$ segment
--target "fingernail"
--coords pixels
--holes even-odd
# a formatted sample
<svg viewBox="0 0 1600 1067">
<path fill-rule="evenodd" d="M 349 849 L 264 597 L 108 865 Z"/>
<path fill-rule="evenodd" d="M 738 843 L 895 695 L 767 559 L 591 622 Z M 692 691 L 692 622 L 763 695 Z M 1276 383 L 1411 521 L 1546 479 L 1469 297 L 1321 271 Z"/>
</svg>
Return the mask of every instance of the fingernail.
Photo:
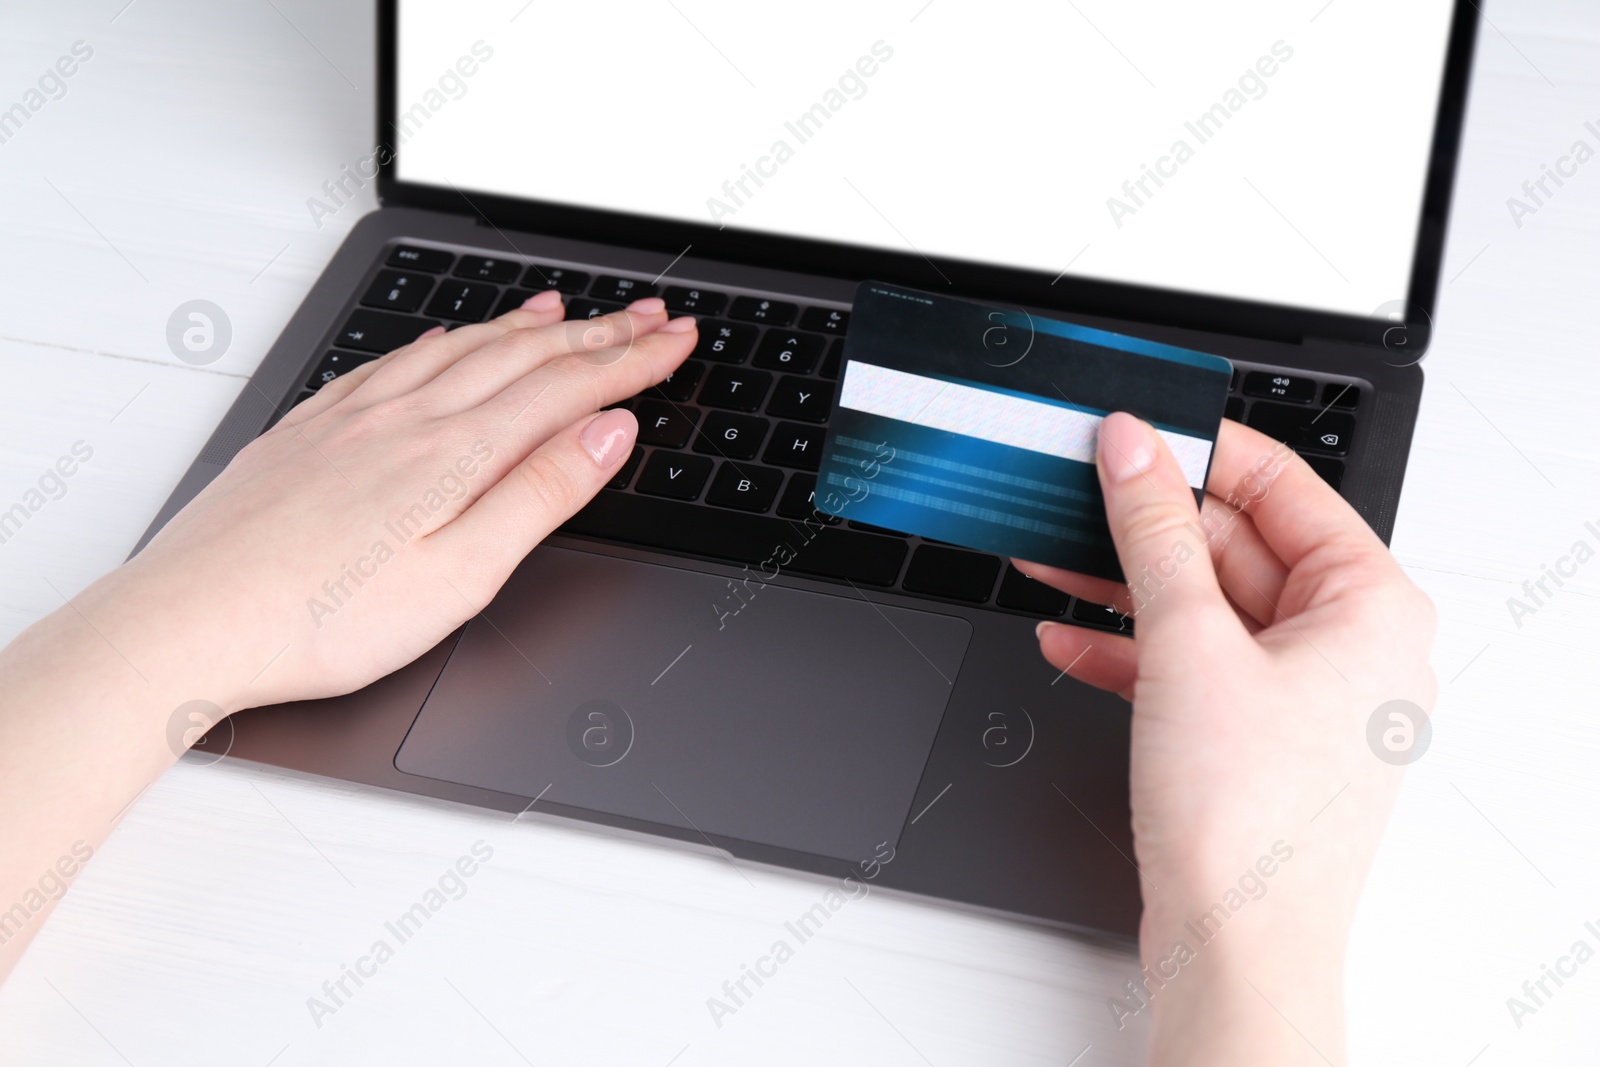
<svg viewBox="0 0 1600 1067">
<path fill-rule="evenodd" d="M 424 339 L 442 334 L 446 332 L 444 326 L 436 326 L 425 331 L 418 336 L 418 340 Z"/>
<path fill-rule="evenodd" d="M 562 304 L 560 291 L 553 289 L 546 289 L 530 297 L 522 304 L 522 308 L 537 311 L 553 310 Z"/>
<path fill-rule="evenodd" d="M 663 299 L 656 297 L 648 297 L 635 301 L 627 306 L 627 310 L 634 313 L 644 315 L 651 315 L 663 312 L 666 306 Z"/>
<path fill-rule="evenodd" d="M 1146 423 L 1124 412 L 1115 412 L 1105 418 L 1100 427 L 1098 439 L 1098 456 L 1111 482 L 1120 483 L 1148 471 L 1154 463 L 1157 454 L 1153 432 Z"/>
<path fill-rule="evenodd" d="M 672 319 L 658 328 L 658 332 L 671 333 L 685 333 L 695 328 L 696 322 L 694 316 L 683 316 L 678 318 Z"/>
<path fill-rule="evenodd" d="M 1040 621 L 1036 626 L 1036 639 L 1043 640 L 1045 634 L 1052 628 L 1062 624 L 1045 621 Z"/>
<path fill-rule="evenodd" d="M 616 465 L 631 449 L 637 433 L 637 421 L 631 413 L 624 409 L 611 409 L 602 412 L 590 421 L 580 433 L 580 442 L 598 465 L 604 468 Z"/>
</svg>

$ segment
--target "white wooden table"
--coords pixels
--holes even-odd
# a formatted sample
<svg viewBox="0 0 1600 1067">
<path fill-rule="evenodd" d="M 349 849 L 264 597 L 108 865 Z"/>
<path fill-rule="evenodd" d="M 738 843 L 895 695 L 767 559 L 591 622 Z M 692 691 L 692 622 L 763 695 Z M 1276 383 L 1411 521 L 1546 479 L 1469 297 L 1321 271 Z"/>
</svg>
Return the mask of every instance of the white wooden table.
<svg viewBox="0 0 1600 1067">
<path fill-rule="evenodd" d="M 705 1004 L 825 889 L 812 878 L 756 871 L 749 884 L 725 864 L 660 845 L 623 843 L 579 829 L 397 796 L 227 762 L 179 766 L 143 797 L 76 884 L 0 996 L 0 1062 L 11 1064 L 634 1063 L 1137 1064 L 1144 1032 L 1113 1029 L 1105 998 L 1136 972 L 1134 958 L 1032 927 L 877 895 L 852 904 L 720 1029 Z M 1590 1064 L 1600 1043 L 1600 961 L 1587 964 L 1518 1029 L 1504 1002 L 1572 946 L 1600 916 L 1599 561 L 1582 567 L 1553 600 L 1517 625 L 1505 602 L 1580 539 L 1600 544 L 1583 523 L 1600 518 L 1595 291 L 1600 278 L 1600 162 L 1589 162 L 1519 228 L 1505 202 L 1581 138 L 1599 150 L 1600 10 L 1581 0 L 1494 3 L 1480 48 L 1428 386 L 1393 548 L 1442 609 L 1435 663 L 1443 686 L 1432 749 L 1413 769 L 1362 906 L 1350 964 L 1352 1063 L 1409 1065 Z M 8 106 L 78 39 L 94 54 L 0 152 L 0 509 L 21 498 L 48 465 L 83 440 L 94 457 L 0 549 L 0 641 L 123 559 L 372 193 L 315 227 L 305 200 L 370 150 L 373 20 L 367 3 L 86 0 L 6 15 L 0 39 L 0 107 Z M 318 1027 L 307 1004 L 479 840 L 494 853 L 466 890 Z M 221 304 L 235 331 L 225 358 L 201 369 L 174 360 L 164 338 L 170 311 L 193 297 Z"/>
</svg>

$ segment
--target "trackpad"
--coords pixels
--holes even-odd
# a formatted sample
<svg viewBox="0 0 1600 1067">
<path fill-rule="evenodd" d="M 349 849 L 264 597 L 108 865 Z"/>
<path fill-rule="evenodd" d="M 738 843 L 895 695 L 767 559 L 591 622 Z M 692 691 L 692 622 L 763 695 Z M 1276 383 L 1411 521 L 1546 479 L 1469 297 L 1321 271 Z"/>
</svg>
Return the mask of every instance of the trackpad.
<svg viewBox="0 0 1600 1067">
<path fill-rule="evenodd" d="M 763 585 L 755 569 L 736 581 L 698 572 L 546 546 L 533 552 L 482 616 L 469 624 L 396 758 L 403 772 L 585 808 L 854 862 L 872 856 L 880 841 L 897 841 L 971 636 L 970 624 L 954 616 L 868 603 L 853 591 L 830 595 Z"/>
</svg>

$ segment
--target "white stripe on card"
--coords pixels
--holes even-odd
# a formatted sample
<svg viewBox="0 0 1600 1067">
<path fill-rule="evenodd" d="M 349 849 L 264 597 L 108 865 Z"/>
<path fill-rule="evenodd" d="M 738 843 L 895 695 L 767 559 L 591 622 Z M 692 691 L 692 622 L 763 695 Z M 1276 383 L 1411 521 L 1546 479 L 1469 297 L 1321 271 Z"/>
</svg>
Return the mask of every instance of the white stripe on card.
<svg viewBox="0 0 1600 1067">
<path fill-rule="evenodd" d="M 846 365 L 840 403 L 843 408 L 1079 462 L 1094 464 L 1098 427 L 1103 418 L 1076 409 L 965 384 L 941 380 L 852 360 Z M 1158 429 L 1176 458 L 1190 487 L 1202 489 L 1213 442 L 1189 435 Z"/>
</svg>

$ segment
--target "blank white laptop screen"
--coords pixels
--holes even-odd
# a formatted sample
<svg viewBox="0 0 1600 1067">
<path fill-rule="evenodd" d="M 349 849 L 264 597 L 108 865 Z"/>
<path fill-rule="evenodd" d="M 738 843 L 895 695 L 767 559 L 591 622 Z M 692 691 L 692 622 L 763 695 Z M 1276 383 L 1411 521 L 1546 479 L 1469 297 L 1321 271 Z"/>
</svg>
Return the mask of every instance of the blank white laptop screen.
<svg viewBox="0 0 1600 1067">
<path fill-rule="evenodd" d="M 789 4 L 726 0 L 615 0 L 607 4 L 401 0 L 398 17 L 397 126 L 383 138 L 398 150 L 397 178 L 412 182 L 701 223 L 1017 267 L 1056 276 L 1118 281 L 1363 316 L 1407 295 L 1452 8 L 1450 0 L 1269 0 L 1040 3 L 1035 0 L 814 0 Z"/>
</svg>

